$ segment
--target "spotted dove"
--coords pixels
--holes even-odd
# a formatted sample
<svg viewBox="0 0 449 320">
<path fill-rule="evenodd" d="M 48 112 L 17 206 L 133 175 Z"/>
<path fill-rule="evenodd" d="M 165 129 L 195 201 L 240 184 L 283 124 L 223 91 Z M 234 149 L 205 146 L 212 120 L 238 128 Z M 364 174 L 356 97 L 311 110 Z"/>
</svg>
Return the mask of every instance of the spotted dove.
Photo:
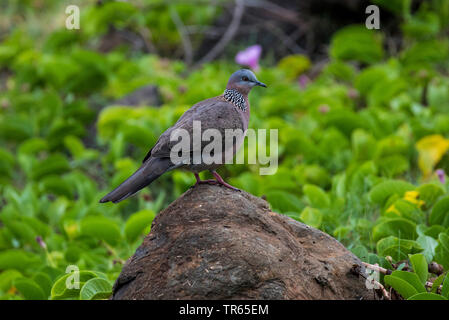
<svg viewBox="0 0 449 320">
<path fill-rule="evenodd" d="M 140 168 L 126 180 L 116 188 L 101 199 L 101 203 L 110 201 L 117 203 L 133 195 L 166 172 L 178 168 L 184 169 L 193 172 L 196 178 L 196 184 L 205 183 L 216 183 L 232 189 L 238 190 L 224 181 L 216 171 L 224 162 L 224 156 L 226 152 L 230 152 L 232 158 L 238 150 L 242 143 L 247 130 L 250 114 L 250 108 L 248 97 L 250 90 L 255 86 L 267 87 L 264 83 L 258 81 L 254 73 L 246 69 L 241 69 L 232 74 L 223 94 L 197 103 L 185 112 L 174 125 L 164 132 L 150 151 L 146 155 Z M 204 149 L 209 142 L 200 140 L 199 145 L 191 141 L 188 157 L 190 161 L 173 162 L 170 156 L 172 147 L 179 141 L 172 141 L 171 134 L 178 129 L 185 129 L 192 138 L 194 130 L 194 121 L 200 121 L 202 134 L 208 129 L 215 129 L 219 131 L 222 138 L 222 161 L 215 162 L 197 161 L 193 161 L 194 148 Z M 231 148 L 225 149 L 225 129 L 241 130 L 243 134 L 232 141 Z M 200 180 L 199 172 L 209 170 L 217 180 Z"/>
</svg>

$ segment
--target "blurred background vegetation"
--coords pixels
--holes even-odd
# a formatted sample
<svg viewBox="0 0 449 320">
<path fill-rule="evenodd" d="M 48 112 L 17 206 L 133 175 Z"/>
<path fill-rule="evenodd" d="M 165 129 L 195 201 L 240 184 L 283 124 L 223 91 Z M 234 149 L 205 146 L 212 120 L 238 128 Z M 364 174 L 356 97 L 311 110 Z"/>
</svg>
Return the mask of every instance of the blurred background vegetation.
<svg viewBox="0 0 449 320">
<path fill-rule="evenodd" d="M 253 67 L 259 79 L 269 85 L 267 90 L 254 90 L 250 96 L 252 107 L 250 128 L 279 129 L 279 168 L 275 175 L 259 176 L 259 165 L 229 165 L 218 170 L 230 183 L 255 195 L 266 197 L 273 210 L 320 229 L 335 237 L 364 261 L 392 269 L 417 271 L 418 267 L 410 265 L 409 254 L 424 258 L 426 263 L 435 262 L 443 268 L 420 277 L 424 284 L 428 280 L 437 285 L 426 289 L 442 297 L 449 291 L 449 281 L 443 272 L 449 270 L 449 195 L 448 191 L 449 145 L 449 0 L 297 1 L 176 1 L 140 0 L 132 1 L 21 0 L 1 2 L 0 7 L 0 298 L 5 299 L 107 299 L 124 262 L 131 256 L 149 230 L 154 216 L 194 183 L 193 175 L 180 171 L 168 173 L 133 198 L 117 205 L 97 203 L 99 199 L 133 172 L 161 133 L 194 103 L 222 93 L 230 74 L 241 67 Z M 370 3 L 380 6 L 380 30 L 367 30 L 365 9 Z M 81 16 L 79 31 L 65 28 L 67 5 L 79 5 Z M 262 55 L 247 63 L 234 59 L 238 53 L 253 45 L 262 47 Z M 65 286 L 68 265 L 79 267 L 79 289 L 70 289 Z M 390 280 L 384 283 L 393 286 L 405 299 L 415 291 L 404 291 Z M 447 284 L 443 291 L 437 289 L 441 283 Z"/>
</svg>

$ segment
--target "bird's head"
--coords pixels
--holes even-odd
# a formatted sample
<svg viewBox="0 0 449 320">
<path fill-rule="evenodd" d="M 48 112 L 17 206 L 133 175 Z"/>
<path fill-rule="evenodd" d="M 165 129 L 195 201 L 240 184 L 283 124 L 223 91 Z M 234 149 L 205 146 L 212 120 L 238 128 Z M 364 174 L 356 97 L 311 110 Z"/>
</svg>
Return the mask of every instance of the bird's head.
<svg viewBox="0 0 449 320">
<path fill-rule="evenodd" d="M 247 69 L 241 69 L 232 74 L 229 80 L 226 89 L 234 89 L 238 90 L 241 94 L 248 94 L 251 89 L 255 86 L 259 86 L 266 87 L 266 85 L 258 80 L 253 72 Z"/>
</svg>

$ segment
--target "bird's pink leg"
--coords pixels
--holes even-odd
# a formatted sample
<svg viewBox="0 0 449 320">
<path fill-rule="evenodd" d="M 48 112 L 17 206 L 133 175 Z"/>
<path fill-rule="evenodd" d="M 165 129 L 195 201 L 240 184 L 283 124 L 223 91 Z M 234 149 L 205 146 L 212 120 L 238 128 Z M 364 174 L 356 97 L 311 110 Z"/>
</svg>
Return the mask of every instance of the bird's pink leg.
<svg viewBox="0 0 449 320">
<path fill-rule="evenodd" d="M 219 174 L 215 171 L 211 171 L 211 172 L 216 179 L 218 183 L 224 186 L 233 190 L 239 191 L 241 190 L 225 182 Z"/>
<path fill-rule="evenodd" d="M 214 184 L 218 183 L 217 181 L 212 179 L 206 180 L 201 180 L 198 173 L 194 173 L 196 180 L 196 181 L 195 185 L 202 184 Z"/>
</svg>

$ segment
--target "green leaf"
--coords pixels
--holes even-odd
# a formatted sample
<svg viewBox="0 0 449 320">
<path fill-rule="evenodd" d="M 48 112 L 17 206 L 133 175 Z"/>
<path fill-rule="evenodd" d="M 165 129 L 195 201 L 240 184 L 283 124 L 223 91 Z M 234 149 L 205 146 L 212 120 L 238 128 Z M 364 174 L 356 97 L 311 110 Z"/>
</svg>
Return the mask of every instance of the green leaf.
<svg viewBox="0 0 449 320">
<path fill-rule="evenodd" d="M 351 231 L 351 228 L 346 226 L 339 226 L 341 227 L 337 227 L 333 232 L 333 236 L 338 239 L 342 239 L 346 237 Z"/>
<path fill-rule="evenodd" d="M 441 196 L 445 193 L 444 189 L 438 185 L 431 183 L 427 183 L 420 186 L 419 186 L 417 190 L 419 194 L 419 198 L 425 202 L 425 207 L 429 208 L 434 205 L 435 201 Z"/>
<path fill-rule="evenodd" d="M 437 293 L 438 290 L 440 285 L 441 285 L 446 275 L 446 274 L 443 273 L 435 279 L 432 285 L 431 292 L 433 293 Z"/>
<path fill-rule="evenodd" d="M 330 206 L 330 199 L 329 197 L 324 190 L 317 186 L 309 184 L 307 184 L 303 186 L 303 191 L 307 198 L 310 205 L 311 206 L 315 208 L 326 208 Z"/>
<path fill-rule="evenodd" d="M 25 299 L 30 300 L 45 300 L 48 298 L 47 297 L 42 289 L 34 280 L 26 278 L 18 278 L 14 280 L 14 285 L 19 292 L 23 295 Z"/>
<path fill-rule="evenodd" d="M 30 226 L 25 223 L 21 221 L 13 220 L 9 221 L 5 221 L 5 225 L 14 235 L 21 243 L 31 243 L 35 242 L 35 239 L 37 235 L 35 231 Z"/>
<path fill-rule="evenodd" d="M 112 245 L 116 244 L 120 240 L 121 236 L 120 230 L 117 224 L 113 221 L 105 217 L 99 216 L 88 216 L 82 220 L 80 224 L 81 228 L 81 234 L 105 241 Z"/>
<path fill-rule="evenodd" d="M 446 272 L 446 274 L 445 278 L 443 282 L 443 286 L 441 291 L 441 295 L 447 298 L 449 298 L 449 276 Z"/>
<path fill-rule="evenodd" d="M 373 238 L 375 242 L 382 238 L 389 236 L 395 236 L 402 239 L 408 239 L 412 240 L 417 237 L 416 228 L 416 224 L 409 220 L 401 218 L 387 218 L 383 219 L 380 219 L 378 224 L 373 228 Z"/>
<path fill-rule="evenodd" d="M 422 251 L 422 249 L 415 241 L 402 239 L 393 236 L 389 236 L 378 241 L 377 244 L 377 251 L 379 255 L 384 256 L 390 256 L 397 261 L 401 260 L 406 259 L 408 254 L 418 253 Z"/>
<path fill-rule="evenodd" d="M 51 299 L 56 300 L 66 299 L 73 298 L 79 298 L 81 287 L 89 280 L 98 277 L 97 273 L 90 271 L 86 271 L 75 271 L 65 274 L 55 281 L 51 290 Z"/>
<path fill-rule="evenodd" d="M 415 255 L 410 255 L 409 258 L 413 268 L 413 270 L 418 276 L 421 281 L 421 282 L 424 286 L 426 282 L 428 277 L 428 265 L 426 259 L 423 254 L 413 254 Z"/>
<path fill-rule="evenodd" d="M 69 199 L 73 199 L 73 186 L 69 183 L 63 180 L 60 176 L 54 175 L 49 175 L 40 179 L 39 185 L 39 189 L 42 193 L 49 194 L 59 195 L 67 197 Z"/>
<path fill-rule="evenodd" d="M 449 252 L 449 235 L 445 234 L 446 233 L 441 233 L 438 238 L 441 245 L 444 247 L 445 251 Z"/>
<path fill-rule="evenodd" d="M 419 236 L 416 240 L 416 242 L 425 250 L 421 253 L 424 255 L 427 262 L 428 263 L 432 262 L 432 260 L 435 254 L 435 250 L 438 244 L 438 243 L 434 238 L 427 236 L 423 235 L 425 236 Z"/>
<path fill-rule="evenodd" d="M 434 259 L 437 263 L 441 264 L 446 270 L 449 268 L 449 250 L 447 250 L 445 246 L 440 241 L 438 245 L 435 250 L 435 254 Z"/>
<path fill-rule="evenodd" d="M 399 278 L 405 281 L 416 289 L 417 292 L 426 292 L 425 286 L 424 285 L 421 281 L 418 275 L 415 273 L 404 271 L 399 271 L 395 270 L 397 271 L 393 271 L 391 275 L 395 277 Z"/>
<path fill-rule="evenodd" d="M 13 269 L 8 269 L 10 270 L 6 270 L 1 273 L 0 274 L 0 291 L 4 291 L 4 292 L 8 291 L 11 287 L 15 279 L 22 277 L 22 273 L 18 271 Z"/>
<path fill-rule="evenodd" d="M 348 26 L 341 29 L 335 33 L 331 41 L 330 52 L 331 56 L 337 59 L 346 60 L 354 60 L 370 64 L 381 60 L 383 56 L 382 40 L 379 34 L 358 25 L 356 26 Z"/>
<path fill-rule="evenodd" d="M 40 162 L 33 166 L 33 169 L 31 174 L 31 178 L 36 181 L 40 180 L 42 178 L 47 175 L 53 174 L 57 175 L 61 174 L 70 170 L 70 166 L 68 161 L 66 157 L 61 154 L 52 154 L 46 159 Z"/>
<path fill-rule="evenodd" d="M 309 68 L 311 64 L 310 60 L 307 56 L 298 54 L 289 55 L 281 59 L 278 63 L 278 68 L 283 71 L 288 79 L 292 80 L 297 78 L 301 74 L 305 72 Z"/>
<path fill-rule="evenodd" d="M 378 184 L 372 188 L 369 194 L 369 197 L 371 201 L 377 204 L 383 205 L 386 201 L 391 195 L 395 194 L 402 197 L 406 191 L 414 190 L 415 186 L 407 182 L 398 180 L 388 180 Z"/>
<path fill-rule="evenodd" d="M 107 299 L 112 293 L 112 286 L 110 282 L 104 279 L 100 278 L 95 278 L 87 281 L 81 290 L 80 295 L 80 299 L 84 300 Z"/>
<path fill-rule="evenodd" d="M 417 229 L 418 235 L 420 231 L 421 232 L 423 236 L 424 235 L 437 239 L 439 234 L 445 232 L 445 228 L 443 226 L 439 225 L 435 225 L 428 227 L 424 225 L 420 225 Z"/>
<path fill-rule="evenodd" d="M 315 228 L 319 228 L 322 222 L 323 216 L 320 210 L 318 209 L 313 208 L 309 207 L 307 207 L 301 212 L 300 216 L 301 220 L 306 224 L 311 226 Z"/>
<path fill-rule="evenodd" d="M 11 249 L 5 250 L 0 252 L 0 270 L 13 269 L 20 270 L 18 271 L 23 271 L 40 263 L 40 258 L 30 253 L 23 250 L 17 249 Z"/>
<path fill-rule="evenodd" d="M 305 206 L 301 200 L 296 196 L 288 192 L 278 190 L 266 192 L 267 201 L 269 202 L 273 209 L 273 210 L 277 210 L 281 213 L 290 212 L 301 212 Z"/>
<path fill-rule="evenodd" d="M 388 285 L 394 288 L 400 295 L 406 299 L 418 293 L 418 291 L 410 284 L 407 281 L 392 275 L 386 275 L 384 278 L 384 282 Z"/>
<path fill-rule="evenodd" d="M 419 293 L 412 296 L 407 299 L 408 300 L 449 300 L 441 295 L 440 295 L 433 293 L 423 292 L 425 293 Z"/>
<path fill-rule="evenodd" d="M 351 252 L 357 256 L 357 257 L 363 261 L 368 261 L 369 252 L 368 252 L 367 248 L 362 245 L 359 245 L 351 249 Z"/>
<path fill-rule="evenodd" d="M 131 242 L 135 241 L 138 237 L 140 235 L 144 233 L 149 231 L 151 227 L 151 223 L 155 217 L 155 213 L 151 210 L 142 210 L 135 213 L 129 217 L 125 225 L 125 235 L 128 241 Z"/>
<path fill-rule="evenodd" d="M 436 202 L 429 216 L 429 224 L 432 225 L 442 225 L 445 227 L 449 227 L 449 197 L 445 197 Z"/>
<path fill-rule="evenodd" d="M 33 280 L 38 284 L 43 291 L 47 298 L 48 297 L 49 297 L 51 293 L 52 283 L 53 285 L 51 278 L 46 274 L 42 272 L 38 272 L 33 276 Z"/>
</svg>

